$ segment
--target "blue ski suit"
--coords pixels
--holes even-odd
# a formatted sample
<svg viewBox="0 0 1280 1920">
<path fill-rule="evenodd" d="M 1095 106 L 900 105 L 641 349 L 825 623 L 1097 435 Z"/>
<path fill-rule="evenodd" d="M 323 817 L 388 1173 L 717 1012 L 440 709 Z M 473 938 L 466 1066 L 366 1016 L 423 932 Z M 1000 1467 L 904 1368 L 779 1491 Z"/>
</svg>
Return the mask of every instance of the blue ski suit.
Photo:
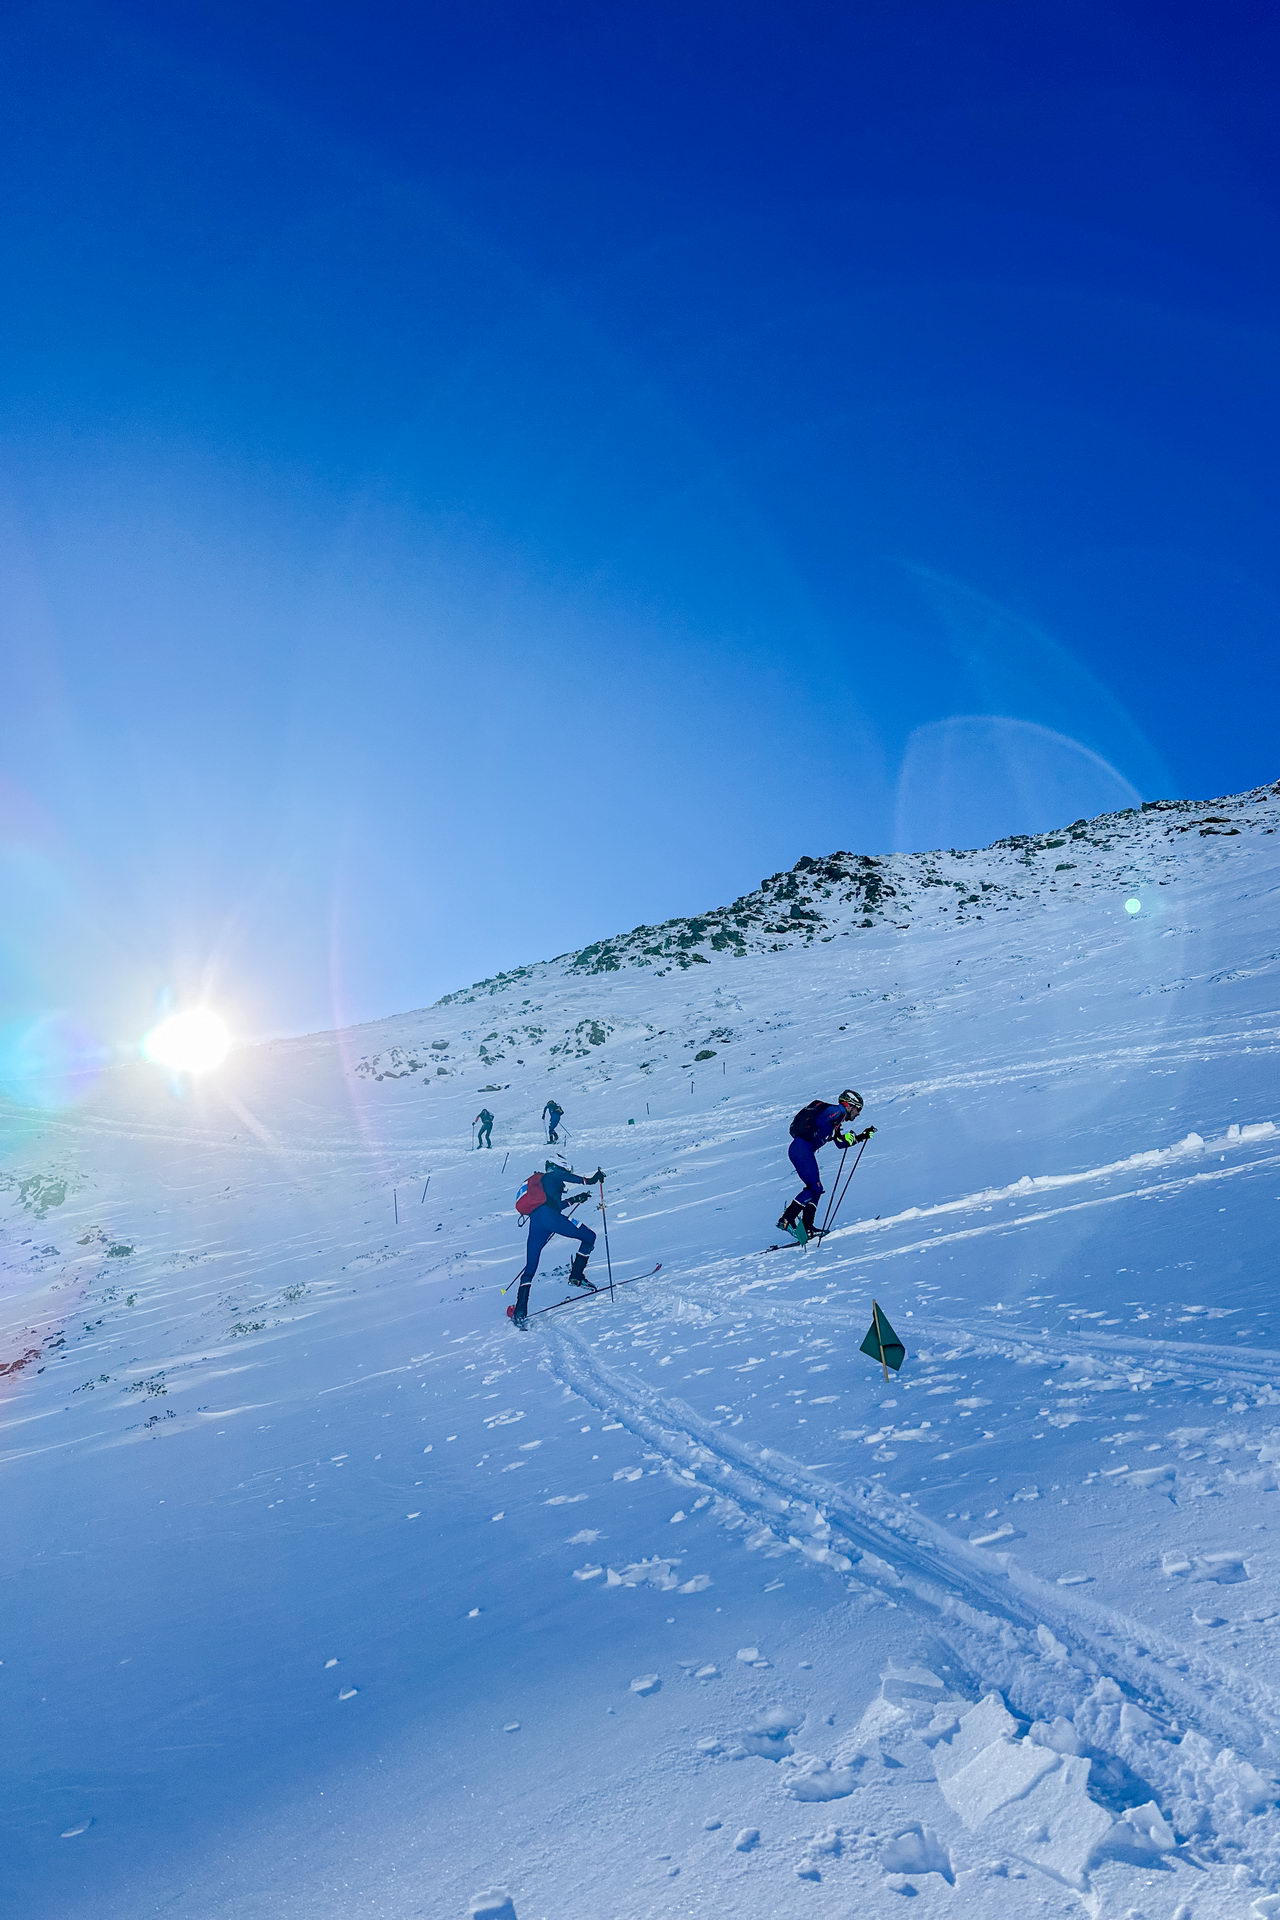
<svg viewBox="0 0 1280 1920">
<path fill-rule="evenodd" d="M 793 1138 L 790 1143 L 789 1158 L 804 1184 L 795 1198 L 797 1205 L 816 1205 L 824 1190 L 816 1157 L 818 1149 L 832 1140 L 841 1126 L 847 1122 L 848 1116 L 844 1108 L 837 1104 L 826 1106 L 814 1114 L 809 1125 L 811 1139 Z"/>
<path fill-rule="evenodd" d="M 517 1315 L 526 1311 L 529 1292 L 547 1242 L 556 1234 L 579 1241 L 582 1254 L 589 1256 L 596 1243 L 596 1233 L 584 1224 L 565 1216 L 562 1210 L 565 1188 L 570 1185 L 587 1186 L 589 1182 L 569 1170 L 548 1162 L 542 1180 L 546 1201 L 528 1217 L 528 1237 L 526 1263 L 519 1276 L 516 1304 Z"/>
</svg>

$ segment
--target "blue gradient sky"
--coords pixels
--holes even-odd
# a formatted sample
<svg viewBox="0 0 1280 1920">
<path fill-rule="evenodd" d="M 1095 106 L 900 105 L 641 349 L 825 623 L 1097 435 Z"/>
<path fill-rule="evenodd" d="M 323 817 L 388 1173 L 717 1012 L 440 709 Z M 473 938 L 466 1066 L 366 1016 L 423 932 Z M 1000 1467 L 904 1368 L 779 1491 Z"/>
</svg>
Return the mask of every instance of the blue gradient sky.
<svg viewBox="0 0 1280 1920">
<path fill-rule="evenodd" d="M 635 924 L 720 903 L 806 852 L 972 842 L 1158 793 L 1207 796 L 1277 778 L 1278 147 L 1274 101 L 1280 34 L 1273 8 L 1096 4 L 583 5 L 76 4 L 7 9 L 0 232 L 0 608 L 4 622 L 0 987 L 10 1042 L 42 1017 L 117 1043 L 145 1024 L 160 995 L 208 991 L 247 1032 L 298 1031 L 414 1007 L 471 978 Z"/>
</svg>

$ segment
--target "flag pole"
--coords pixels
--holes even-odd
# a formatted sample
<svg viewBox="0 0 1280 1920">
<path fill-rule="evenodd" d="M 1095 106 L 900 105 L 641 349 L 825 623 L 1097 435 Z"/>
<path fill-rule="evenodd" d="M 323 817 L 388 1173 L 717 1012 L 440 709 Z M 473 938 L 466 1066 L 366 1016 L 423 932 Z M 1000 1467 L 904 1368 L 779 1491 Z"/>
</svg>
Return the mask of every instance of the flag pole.
<svg viewBox="0 0 1280 1920">
<path fill-rule="evenodd" d="M 875 1328 L 877 1343 L 879 1347 L 884 1380 L 887 1384 L 889 1380 L 889 1372 L 885 1356 L 883 1335 L 881 1331 L 879 1306 L 873 1298 L 872 1306 L 873 1316 L 873 1323 Z"/>
</svg>

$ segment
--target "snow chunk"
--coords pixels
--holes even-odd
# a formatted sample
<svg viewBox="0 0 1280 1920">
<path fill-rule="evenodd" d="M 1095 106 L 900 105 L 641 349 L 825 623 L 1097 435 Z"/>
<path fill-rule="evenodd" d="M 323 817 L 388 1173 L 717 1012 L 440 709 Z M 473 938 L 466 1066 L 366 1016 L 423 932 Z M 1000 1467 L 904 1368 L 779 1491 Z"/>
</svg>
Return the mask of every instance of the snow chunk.
<svg viewBox="0 0 1280 1920">
<path fill-rule="evenodd" d="M 469 1920 L 518 1920 L 512 1898 L 505 1893 L 489 1891 L 473 1895 L 469 1907 Z"/>
<path fill-rule="evenodd" d="M 759 1844 L 760 1834 L 757 1828 L 751 1827 L 741 1829 L 735 1837 L 733 1845 L 736 1850 L 743 1852 L 749 1851 Z"/>
<path fill-rule="evenodd" d="M 674 1591 L 679 1585 L 675 1570 L 679 1564 L 678 1560 L 667 1559 L 654 1556 L 620 1569 L 608 1568 L 606 1582 L 609 1587 L 625 1586 L 634 1588 L 645 1585 L 651 1585 L 663 1591 Z"/>
<path fill-rule="evenodd" d="M 1098 1845 L 1112 1832 L 1112 1817 L 1087 1796 L 1091 1762 L 1056 1749 L 1063 1736 L 1051 1748 L 1017 1734 L 1017 1724 L 997 1695 L 989 1695 L 962 1716 L 954 1737 L 935 1748 L 935 1766 L 944 1798 L 968 1828 L 981 1831 L 985 1840 L 1081 1891 L 1087 1886 L 1086 1868 Z"/>
<path fill-rule="evenodd" d="M 1225 1553 L 1186 1555 L 1166 1552 L 1162 1557 L 1162 1571 L 1168 1577 L 1189 1577 L 1194 1581 L 1221 1584 L 1237 1584 L 1247 1580 L 1252 1576 L 1242 1555 Z"/>
<path fill-rule="evenodd" d="M 648 1696 L 655 1693 L 661 1689 L 661 1678 L 656 1674 L 645 1674 L 632 1679 L 630 1683 L 630 1690 L 634 1693 L 641 1696 Z"/>
<path fill-rule="evenodd" d="M 881 1853 L 881 1866 L 886 1873 L 913 1874 L 937 1873 L 950 1885 L 956 1884 L 951 1860 L 946 1848 L 929 1829 L 915 1823 L 887 1843 Z"/>
<path fill-rule="evenodd" d="M 762 1711 L 749 1727 L 737 1734 L 736 1739 L 746 1753 L 778 1762 L 793 1752 L 792 1737 L 803 1722 L 803 1712 L 778 1707 Z"/>
<path fill-rule="evenodd" d="M 1105 1844 L 1106 1851 L 1117 1851 L 1129 1858 L 1136 1854 L 1146 1858 L 1173 1851 L 1178 1844 L 1175 1834 L 1154 1802 L 1147 1802 L 1127 1810 L 1117 1819 Z"/>
<path fill-rule="evenodd" d="M 910 1701 L 939 1701 L 945 1693 L 944 1683 L 931 1671 L 919 1665 L 898 1665 L 891 1662 L 882 1676 L 880 1691 L 882 1699 L 896 1705 L 902 1705 Z"/>
<path fill-rule="evenodd" d="M 804 1802 L 823 1802 L 845 1797 L 852 1793 L 857 1783 L 856 1774 L 852 1768 L 831 1765 L 815 1756 L 807 1755 L 787 1760 L 783 1781 L 785 1789 L 794 1799 Z"/>
</svg>

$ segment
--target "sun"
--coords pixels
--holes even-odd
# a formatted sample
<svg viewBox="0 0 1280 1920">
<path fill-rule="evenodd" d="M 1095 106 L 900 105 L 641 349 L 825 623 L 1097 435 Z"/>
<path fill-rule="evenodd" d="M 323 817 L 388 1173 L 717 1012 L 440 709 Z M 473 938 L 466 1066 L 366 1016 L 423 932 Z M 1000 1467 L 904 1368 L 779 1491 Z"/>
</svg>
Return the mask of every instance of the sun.
<svg viewBox="0 0 1280 1920">
<path fill-rule="evenodd" d="M 196 1074 L 216 1069 L 224 1061 L 231 1043 L 231 1036 L 224 1022 L 207 1009 L 198 1008 L 170 1016 L 148 1034 L 143 1044 L 146 1057 L 156 1064 L 181 1072 Z"/>
</svg>

